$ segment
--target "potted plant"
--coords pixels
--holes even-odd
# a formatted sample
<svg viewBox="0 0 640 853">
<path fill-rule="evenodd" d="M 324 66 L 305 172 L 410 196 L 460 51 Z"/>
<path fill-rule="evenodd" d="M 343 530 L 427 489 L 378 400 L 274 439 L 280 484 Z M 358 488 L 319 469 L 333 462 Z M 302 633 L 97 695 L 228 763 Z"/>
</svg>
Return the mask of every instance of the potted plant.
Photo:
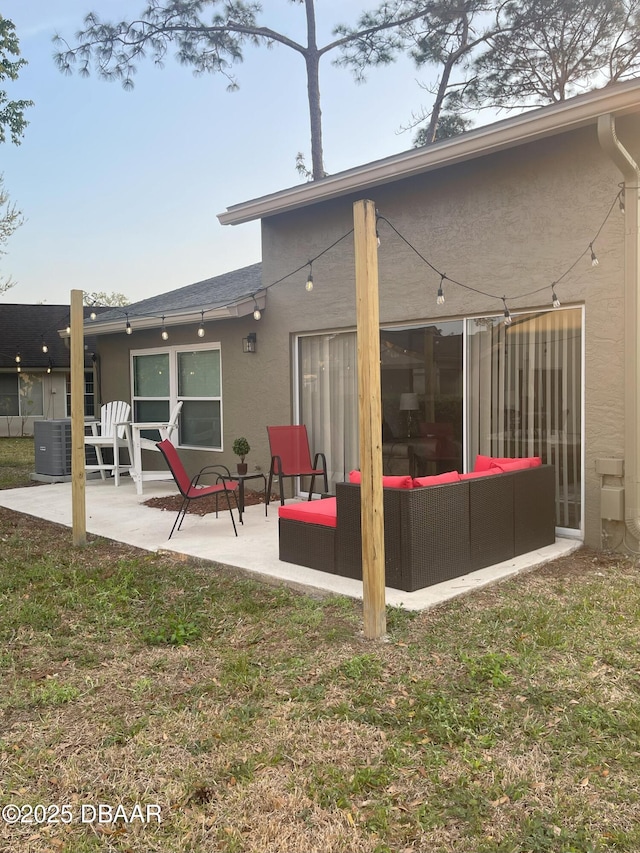
<svg viewBox="0 0 640 853">
<path fill-rule="evenodd" d="M 234 454 L 240 458 L 240 461 L 237 465 L 237 472 L 242 475 L 247 473 L 247 465 L 244 460 L 250 449 L 250 445 L 245 437 L 239 437 L 234 440 L 232 448 Z"/>
</svg>

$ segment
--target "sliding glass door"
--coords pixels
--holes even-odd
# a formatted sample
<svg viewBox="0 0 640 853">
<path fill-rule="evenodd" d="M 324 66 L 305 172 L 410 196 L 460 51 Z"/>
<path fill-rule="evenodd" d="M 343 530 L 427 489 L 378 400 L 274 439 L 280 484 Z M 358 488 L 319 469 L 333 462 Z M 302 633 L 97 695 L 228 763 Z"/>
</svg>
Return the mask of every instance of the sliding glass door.
<svg viewBox="0 0 640 853">
<path fill-rule="evenodd" d="M 582 309 L 574 308 L 515 315 L 512 324 L 506 327 L 502 316 L 381 328 L 380 357 L 382 412 L 382 456 L 384 474 L 421 476 L 472 467 L 477 453 L 493 456 L 537 456 L 556 467 L 556 525 L 563 530 L 582 530 Z M 326 453 L 331 488 L 359 466 L 356 333 L 347 332 L 302 336 L 298 340 L 298 420 L 308 428 L 312 450 Z"/>
</svg>

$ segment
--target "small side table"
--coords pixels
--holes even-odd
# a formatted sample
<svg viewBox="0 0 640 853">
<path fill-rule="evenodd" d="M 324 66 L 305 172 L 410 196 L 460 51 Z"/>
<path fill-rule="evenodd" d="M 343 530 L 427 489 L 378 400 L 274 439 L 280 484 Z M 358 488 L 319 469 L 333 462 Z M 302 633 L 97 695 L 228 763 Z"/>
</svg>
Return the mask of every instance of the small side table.
<svg viewBox="0 0 640 853">
<path fill-rule="evenodd" d="M 229 479 L 230 479 L 239 483 L 239 493 L 238 506 L 240 523 L 243 523 L 242 516 L 245 508 L 244 499 L 244 483 L 248 480 L 262 478 L 264 485 L 265 509 L 265 515 L 266 517 L 268 512 L 267 499 L 267 478 L 265 474 L 261 472 L 255 472 L 244 474 L 232 473 Z"/>
</svg>

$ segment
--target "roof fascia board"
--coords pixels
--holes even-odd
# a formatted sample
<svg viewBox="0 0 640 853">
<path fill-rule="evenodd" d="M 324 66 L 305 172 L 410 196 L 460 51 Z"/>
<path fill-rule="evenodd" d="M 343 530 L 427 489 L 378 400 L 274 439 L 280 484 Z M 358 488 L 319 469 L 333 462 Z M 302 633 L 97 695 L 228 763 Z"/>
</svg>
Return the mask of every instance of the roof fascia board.
<svg viewBox="0 0 640 853">
<path fill-rule="evenodd" d="M 243 317 L 252 314 L 256 306 L 262 311 L 266 306 L 266 291 L 252 296 L 248 296 L 228 305 L 214 308 L 197 307 L 184 311 L 164 314 L 164 323 L 165 327 L 183 325 L 200 321 L 203 311 L 205 322 Z M 122 318 L 101 323 L 98 319 L 94 321 L 84 321 L 84 334 L 99 335 L 125 333 L 124 326 L 127 318 L 127 312 L 123 309 Z M 162 324 L 162 315 L 136 317 L 135 313 L 128 313 L 128 317 L 134 331 L 160 328 Z M 57 331 L 61 338 L 69 338 L 67 329 Z"/>
<path fill-rule="evenodd" d="M 552 105 L 467 132 L 434 145 L 412 150 L 322 179 L 232 206 L 218 216 L 220 223 L 236 225 L 310 205 L 445 167 L 579 128 L 597 122 L 598 116 L 604 112 L 620 115 L 640 110 L 640 81 L 634 80 L 616 86 L 597 90 L 562 103 Z"/>
</svg>

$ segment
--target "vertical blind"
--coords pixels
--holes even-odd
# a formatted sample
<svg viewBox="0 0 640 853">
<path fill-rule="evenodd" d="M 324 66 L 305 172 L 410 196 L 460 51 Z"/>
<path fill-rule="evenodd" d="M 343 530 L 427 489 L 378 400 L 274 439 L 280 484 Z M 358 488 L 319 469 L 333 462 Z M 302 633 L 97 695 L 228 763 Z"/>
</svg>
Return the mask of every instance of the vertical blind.
<svg viewBox="0 0 640 853">
<path fill-rule="evenodd" d="M 512 325 L 507 326 L 498 318 L 481 318 L 468 321 L 469 356 L 468 361 L 468 407 L 469 457 L 472 461 L 477 453 L 495 456 L 540 456 L 544 462 L 555 465 L 556 483 L 556 522 L 559 527 L 579 530 L 581 521 L 582 327 L 581 308 L 515 316 Z"/>
</svg>

